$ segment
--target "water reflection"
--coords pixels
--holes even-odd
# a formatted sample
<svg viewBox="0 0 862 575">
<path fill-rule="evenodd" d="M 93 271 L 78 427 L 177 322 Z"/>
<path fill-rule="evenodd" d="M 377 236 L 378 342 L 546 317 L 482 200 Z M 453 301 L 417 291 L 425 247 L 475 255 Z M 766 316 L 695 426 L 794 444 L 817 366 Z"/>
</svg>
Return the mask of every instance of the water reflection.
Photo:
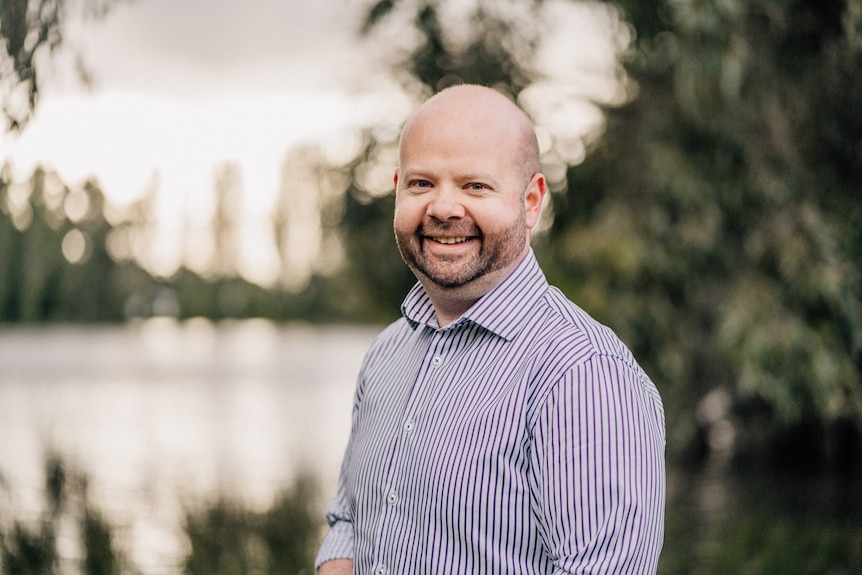
<svg viewBox="0 0 862 575">
<path fill-rule="evenodd" d="M 830 474 L 768 471 L 755 472 L 734 470 L 718 462 L 698 470 L 670 469 L 665 547 L 661 559 L 659 573 L 664 575 L 697 573 L 721 575 L 727 573 L 771 574 L 775 573 L 853 575 L 862 573 L 862 494 L 858 482 L 847 476 Z"/>
<path fill-rule="evenodd" d="M 67 456 L 90 476 L 90 494 L 109 518 L 128 529 L 135 562 L 148 573 L 159 572 L 182 552 L 175 533 L 184 501 L 224 492 L 239 494 L 251 507 L 265 507 L 298 469 L 307 468 L 321 479 L 320 492 L 333 493 L 339 461 L 349 432 L 349 412 L 356 371 L 377 328 L 277 326 L 262 319 L 215 325 L 205 320 L 179 321 L 155 318 L 135 325 L 97 328 L 70 326 L 0 331 L 0 470 L 10 510 L 18 516 L 34 516 L 40 508 L 44 452 L 49 445 Z"/>
</svg>

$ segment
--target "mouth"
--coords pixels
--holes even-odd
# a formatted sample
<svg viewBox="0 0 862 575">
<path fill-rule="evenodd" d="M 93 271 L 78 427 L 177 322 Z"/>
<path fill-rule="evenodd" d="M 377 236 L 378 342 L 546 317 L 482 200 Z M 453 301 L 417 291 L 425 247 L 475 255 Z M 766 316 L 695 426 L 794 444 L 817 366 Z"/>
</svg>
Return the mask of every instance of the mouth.
<svg viewBox="0 0 862 575">
<path fill-rule="evenodd" d="M 433 222 L 429 224 L 423 223 L 416 231 L 416 236 L 419 241 L 432 250 L 435 245 L 440 254 L 447 254 L 448 257 L 461 252 L 482 241 L 482 233 L 475 224 L 467 222 L 459 222 L 459 225 L 448 224 L 444 225 Z"/>
<path fill-rule="evenodd" d="M 473 238 L 465 236 L 457 237 L 448 237 L 432 236 L 428 236 L 427 239 L 439 243 L 446 245 L 453 245 L 467 242 Z"/>
</svg>

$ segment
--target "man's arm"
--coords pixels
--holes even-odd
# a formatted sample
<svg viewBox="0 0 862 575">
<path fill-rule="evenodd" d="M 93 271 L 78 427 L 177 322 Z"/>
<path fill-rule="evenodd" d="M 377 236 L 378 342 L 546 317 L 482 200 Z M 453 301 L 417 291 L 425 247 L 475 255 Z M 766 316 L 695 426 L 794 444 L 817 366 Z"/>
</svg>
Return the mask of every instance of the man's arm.
<svg viewBox="0 0 862 575">
<path fill-rule="evenodd" d="M 343 468 L 337 494 L 326 515 L 327 522 L 330 528 L 324 537 L 315 562 L 315 566 L 320 574 L 332 574 L 351 573 L 352 569 L 354 546 L 353 524 L 345 491 L 344 469 Z M 345 456 L 345 468 L 347 461 L 349 456 Z M 348 563 L 346 567 L 341 563 Z"/>
<path fill-rule="evenodd" d="M 333 559 L 322 564 L 319 568 L 318 575 L 352 575 L 353 569 L 353 561 L 349 559 Z"/>
<path fill-rule="evenodd" d="M 630 572 L 642 574 L 655 573 L 663 539 L 665 490 L 664 446 L 664 418 L 660 400 L 650 380 L 639 370 L 614 357 L 598 356 L 570 370 L 558 381 L 545 399 L 533 429 L 533 449 L 532 457 L 534 497 L 538 504 L 543 535 L 548 551 L 556 557 L 557 573 L 603 573 Z"/>
<path fill-rule="evenodd" d="M 330 529 L 325 535 L 315 561 L 315 567 L 321 575 L 340 575 L 344 573 L 352 573 L 354 543 L 353 524 L 349 501 L 346 476 L 349 468 L 353 442 L 351 433 L 345 453 L 340 471 L 336 495 L 326 514 L 326 520 Z M 359 402 L 359 395 L 358 390 L 354 400 L 353 412 L 351 417 L 354 425 Z"/>
</svg>

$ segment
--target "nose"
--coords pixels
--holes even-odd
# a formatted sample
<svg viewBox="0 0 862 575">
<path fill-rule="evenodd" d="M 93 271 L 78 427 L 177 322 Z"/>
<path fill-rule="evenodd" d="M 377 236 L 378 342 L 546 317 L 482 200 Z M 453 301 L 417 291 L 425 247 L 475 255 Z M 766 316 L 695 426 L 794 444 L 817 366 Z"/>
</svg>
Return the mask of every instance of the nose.
<svg viewBox="0 0 862 575">
<path fill-rule="evenodd" d="M 426 210 L 427 215 L 441 221 L 453 219 L 459 219 L 465 217 L 466 213 L 459 190 L 452 186 L 440 185 L 429 195 L 429 203 Z"/>
</svg>

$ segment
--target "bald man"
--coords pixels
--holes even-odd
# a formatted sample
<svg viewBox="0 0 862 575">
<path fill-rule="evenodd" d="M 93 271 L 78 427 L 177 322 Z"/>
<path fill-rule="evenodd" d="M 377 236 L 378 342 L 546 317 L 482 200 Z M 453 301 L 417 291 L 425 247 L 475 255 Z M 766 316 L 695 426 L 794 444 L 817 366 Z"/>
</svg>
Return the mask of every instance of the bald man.
<svg viewBox="0 0 862 575">
<path fill-rule="evenodd" d="M 403 258 L 418 280 L 401 305 L 403 316 L 383 331 L 371 345 L 360 371 L 353 405 L 351 433 L 335 498 L 326 516 L 330 527 L 315 563 L 321 575 L 348 573 L 384 575 L 435 574 L 655 573 L 662 544 L 665 491 L 663 406 L 655 386 L 618 338 L 548 284 L 530 248 L 530 232 L 537 223 L 546 187 L 535 132 L 527 116 L 505 96 L 482 86 L 462 85 L 443 90 L 423 104 L 403 127 L 396 176 L 395 238 Z"/>
</svg>

